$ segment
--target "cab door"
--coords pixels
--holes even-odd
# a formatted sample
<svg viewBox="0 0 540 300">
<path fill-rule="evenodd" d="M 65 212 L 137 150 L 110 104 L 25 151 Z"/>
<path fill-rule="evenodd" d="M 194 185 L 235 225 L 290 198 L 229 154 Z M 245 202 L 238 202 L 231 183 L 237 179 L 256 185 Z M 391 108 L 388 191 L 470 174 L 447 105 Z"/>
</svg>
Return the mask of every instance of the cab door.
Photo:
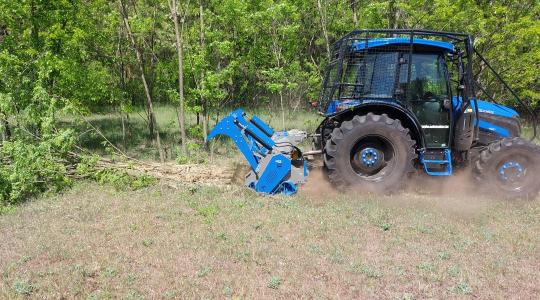
<svg viewBox="0 0 540 300">
<path fill-rule="evenodd" d="M 448 86 L 446 63 L 442 53 L 425 52 L 427 53 L 416 53 L 412 54 L 412 63 L 409 70 L 408 62 L 401 65 L 400 72 L 400 86 L 404 91 L 409 108 L 415 115 L 419 121 L 424 131 L 426 144 L 427 148 L 447 148 L 450 144 L 451 112 L 450 92 Z M 404 58 L 409 58 L 409 54 L 404 52 Z M 410 80 L 407 79 L 410 71 Z"/>
</svg>

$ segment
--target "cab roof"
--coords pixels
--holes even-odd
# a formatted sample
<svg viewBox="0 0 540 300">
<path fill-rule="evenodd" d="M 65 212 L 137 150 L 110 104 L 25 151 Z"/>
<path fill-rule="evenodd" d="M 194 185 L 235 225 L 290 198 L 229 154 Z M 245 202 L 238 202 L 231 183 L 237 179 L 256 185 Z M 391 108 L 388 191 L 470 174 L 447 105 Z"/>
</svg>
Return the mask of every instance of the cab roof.
<svg viewBox="0 0 540 300">
<path fill-rule="evenodd" d="M 384 46 L 395 45 L 406 45 L 411 42 L 410 38 L 402 38 L 399 37 L 395 38 L 383 38 L 369 39 L 367 43 L 367 49 L 372 48 Z M 414 45 L 418 45 L 432 47 L 441 49 L 450 53 L 454 53 L 454 46 L 452 43 L 440 41 L 415 38 L 412 41 Z M 351 47 L 353 51 L 357 51 L 364 50 L 366 46 L 365 41 L 355 41 Z"/>
</svg>

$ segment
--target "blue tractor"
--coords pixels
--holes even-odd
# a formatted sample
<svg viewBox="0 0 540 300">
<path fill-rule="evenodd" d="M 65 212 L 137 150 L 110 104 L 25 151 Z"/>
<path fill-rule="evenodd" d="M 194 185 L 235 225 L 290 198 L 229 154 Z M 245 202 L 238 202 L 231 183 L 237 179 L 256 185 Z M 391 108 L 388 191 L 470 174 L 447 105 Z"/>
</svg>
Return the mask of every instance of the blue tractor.
<svg viewBox="0 0 540 300">
<path fill-rule="evenodd" d="M 508 197 L 536 196 L 540 188 L 540 176 L 536 175 L 540 166 L 540 148 L 530 140 L 522 139 L 519 114 L 516 110 L 496 103 L 494 97 L 479 84 L 480 77 L 489 72 L 490 79 L 499 81 L 499 87 L 529 114 L 533 127 L 533 140 L 536 135 L 536 119 L 534 114 L 473 46 L 473 38 L 467 34 L 419 30 L 358 30 L 348 34 L 335 43 L 327 67 L 317 108 L 325 118 L 313 134 L 314 149 L 304 153 L 297 146 L 308 134 L 298 130 L 276 132 L 256 116 L 249 119 L 242 110 L 237 110 L 218 123 L 209 136 L 224 135 L 231 137 L 247 159 L 252 169 L 246 176 L 246 185 L 262 193 L 275 194 L 279 193 L 292 194 L 296 192 L 299 184 L 307 180 L 308 172 L 307 156 L 321 155 L 330 181 L 338 188 L 357 186 L 369 191 L 387 193 L 396 192 L 403 188 L 412 173 L 421 170 L 431 176 L 451 176 L 456 169 L 471 168 L 476 179 L 489 191 Z M 483 69 L 484 73 L 474 74 L 474 69 Z"/>
</svg>

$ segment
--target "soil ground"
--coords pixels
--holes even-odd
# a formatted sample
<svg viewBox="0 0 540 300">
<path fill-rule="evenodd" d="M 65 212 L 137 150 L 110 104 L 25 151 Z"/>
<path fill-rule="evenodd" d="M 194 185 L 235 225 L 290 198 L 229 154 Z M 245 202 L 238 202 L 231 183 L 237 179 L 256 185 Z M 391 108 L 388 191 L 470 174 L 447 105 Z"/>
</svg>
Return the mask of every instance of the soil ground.
<svg viewBox="0 0 540 300">
<path fill-rule="evenodd" d="M 458 189 L 459 183 L 446 188 L 441 181 L 428 184 L 443 192 L 416 188 L 427 183 L 421 177 L 413 190 L 394 196 L 377 196 L 355 192 L 344 193 L 333 190 L 325 181 L 321 172 L 312 172 L 309 183 L 295 197 L 262 197 L 236 184 L 218 184 L 200 174 L 198 167 L 183 167 L 182 171 L 193 178 L 174 185 L 164 182 L 139 191 L 121 192 L 92 183 L 80 184 L 64 194 L 31 201 L 0 218 L 0 298 L 68 299 L 75 298 L 97 299 L 120 298 L 132 299 L 239 298 L 334 298 L 421 299 L 427 298 L 536 299 L 540 297 L 540 217 L 540 202 L 536 200 L 513 202 L 495 200 L 467 194 L 467 189 Z M 201 173 L 231 174 L 214 167 Z"/>
</svg>

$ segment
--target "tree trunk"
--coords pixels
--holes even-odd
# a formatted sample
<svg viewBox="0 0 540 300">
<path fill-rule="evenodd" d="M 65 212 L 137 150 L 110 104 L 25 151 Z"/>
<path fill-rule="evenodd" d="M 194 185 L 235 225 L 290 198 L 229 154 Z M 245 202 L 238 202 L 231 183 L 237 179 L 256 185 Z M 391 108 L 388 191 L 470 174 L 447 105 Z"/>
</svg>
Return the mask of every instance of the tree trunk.
<svg viewBox="0 0 540 300">
<path fill-rule="evenodd" d="M 0 125 L 2 142 L 8 141 L 11 137 L 11 131 L 9 127 L 9 123 L 6 119 L 2 118 L 0 120 Z"/>
<path fill-rule="evenodd" d="M 122 128 L 122 132 L 123 150 L 125 151 L 127 150 L 126 137 L 126 130 L 125 117 L 123 113 L 121 112 L 120 111 L 121 117 Z"/>
<path fill-rule="evenodd" d="M 137 44 L 131 30 L 127 14 L 127 10 L 123 1 L 121 0 L 120 1 L 123 22 L 127 33 L 136 54 L 136 57 L 139 67 L 140 74 L 144 89 L 147 102 L 148 111 L 150 120 L 149 125 L 153 123 L 153 132 L 150 133 L 154 135 L 160 158 L 161 163 L 165 161 L 165 157 L 164 155 L 160 137 L 158 125 L 156 121 L 155 114 L 153 108 L 153 103 L 151 95 L 148 84 L 146 80 L 142 55 L 140 50 L 137 46 Z"/>
<path fill-rule="evenodd" d="M 397 5 L 397 1 L 395 0 L 390 0 L 388 3 L 388 14 L 389 28 L 392 29 L 398 29 L 399 27 L 399 20 L 401 12 Z"/>
<path fill-rule="evenodd" d="M 358 29 L 358 24 L 357 7 L 357 2 L 360 0 L 350 0 L 350 5 L 352 12 L 353 20 L 355 28 L 356 29 Z"/>
<path fill-rule="evenodd" d="M 279 92 L 280 100 L 280 104 L 282 116 L 282 129 L 285 130 L 285 114 L 283 98 L 283 93 L 281 89 Z"/>
<path fill-rule="evenodd" d="M 331 55 L 329 38 L 327 30 L 326 13 L 322 6 L 321 0 L 317 0 L 317 5 L 320 18 L 321 28 L 322 29 L 325 40 L 326 48 L 327 52 L 327 56 L 329 59 Z"/>
<path fill-rule="evenodd" d="M 38 24 L 36 18 L 36 5 L 34 0 L 30 1 L 30 12 L 31 26 L 30 33 L 32 44 L 35 50 L 39 50 L 39 31 Z"/>
<path fill-rule="evenodd" d="M 202 109 L 202 121 L 203 137 L 206 142 L 208 135 L 208 109 L 207 104 L 202 92 L 205 90 L 205 85 L 204 81 L 205 77 L 204 69 L 202 69 L 200 76 L 200 87 L 201 93 L 200 98 Z M 200 45 L 201 51 L 205 52 L 205 33 L 204 16 L 203 1 L 199 0 L 199 4 L 200 38 Z"/>
<path fill-rule="evenodd" d="M 122 91 L 126 91 L 125 74 L 125 69 L 123 59 L 123 53 L 122 44 L 123 30 L 119 28 L 118 33 L 118 40 L 117 57 L 119 57 L 118 69 L 120 78 L 120 86 Z M 122 107 L 120 104 L 119 111 L 121 116 L 122 128 L 122 134 L 123 150 L 125 151 L 127 150 L 126 137 L 126 121 Z M 122 102 L 126 101 L 122 96 Z"/>
<path fill-rule="evenodd" d="M 169 5 L 173 20 L 174 24 L 175 32 L 176 44 L 178 60 L 178 73 L 179 77 L 178 81 L 179 99 L 179 109 L 178 120 L 180 129 L 181 139 L 181 148 L 184 155 L 188 154 L 187 153 L 187 142 L 185 124 L 184 97 L 183 67 L 183 38 L 182 34 L 183 28 L 180 28 L 178 17 L 178 8 L 176 0 L 170 0 Z M 183 24 L 183 17 L 182 22 Z"/>
</svg>

